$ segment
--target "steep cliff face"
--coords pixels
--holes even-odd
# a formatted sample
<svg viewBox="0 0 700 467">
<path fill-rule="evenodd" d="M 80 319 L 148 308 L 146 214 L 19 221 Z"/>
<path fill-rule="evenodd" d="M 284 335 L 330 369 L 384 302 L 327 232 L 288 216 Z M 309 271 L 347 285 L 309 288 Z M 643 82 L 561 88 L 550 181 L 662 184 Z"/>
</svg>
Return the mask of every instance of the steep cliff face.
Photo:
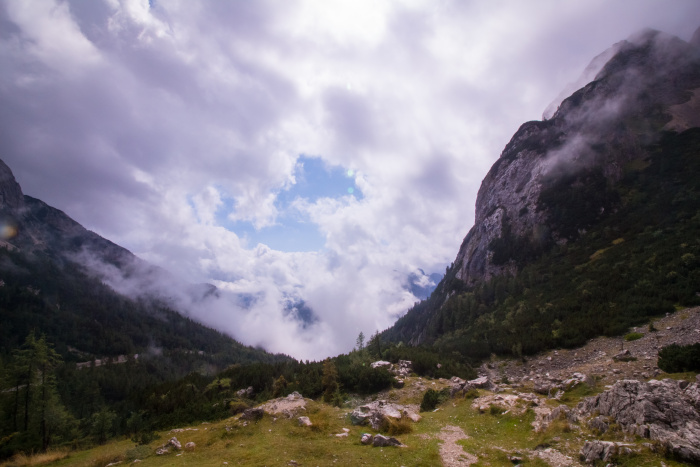
<svg viewBox="0 0 700 467">
<path fill-rule="evenodd" d="M 585 233 L 586 229 L 616 208 L 617 200 L 613 188 L 630 164 L 648 158 L 643 148 L 660 136 L 663 130 L 682 130 L 695 125 L 700 91 L 700 48 L 675 37 L 649 30 L 615 45 L 616 52 L 592 81 L 565 99 L 550 120 L 527 122 L 516 132 L 482 182 L 476 201 L 475 224 L 466 236 L 455 261 L 457 278 L 470 285 L 503 274 L 514 273 L 518 267 L 554 244 L 568 242 Z"/>
<path fill-rule="evenodd" d="M 23 204 L 23 196 L 20 185 L 17 183 L 11 170 L 4 162 L 0 160 L 0 210 L 17 210 L 21 208 Z"/>
<path fill-rule="evenodd" d="M 143 261 L 124 248 L 85 228 L 62 211 L 50 206 L 42 201 L 32 197 L 24 195 L 11 170 L 4 162 L 0 159 L 0 246 L 18 249 L 25 252 L 40 252 L 56 260 L 78 261 L 89 269 L 94 265 L 99 265 L 102 270 L 107 265 L 117 268 L 124 277 L 136 274 L 145 278 L 151 275 L 168 276 L 165 272 Z"/>
</svg>

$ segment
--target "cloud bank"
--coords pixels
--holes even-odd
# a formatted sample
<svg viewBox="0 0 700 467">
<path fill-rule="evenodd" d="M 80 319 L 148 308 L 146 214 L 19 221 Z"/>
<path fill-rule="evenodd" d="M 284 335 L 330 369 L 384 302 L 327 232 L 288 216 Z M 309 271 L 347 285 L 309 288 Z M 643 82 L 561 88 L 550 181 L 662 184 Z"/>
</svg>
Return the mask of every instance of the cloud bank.
<svg viewBox="0 0 700 467">
<path fill-rule="evenodd" d="M 187 281 L 215 283 L 220 296 L 188 304 L 186 312 L 244 342 L 305 359 L 317 359 L 351 349 L 360 330 L 366 335 L 390 325 L 417 300 L 406 287 L 407 277 L 416 271 L 441 272 L 451 262 L 473 221 L 476 192 L 485 173 L 521 122 L 538 118 L 568 83 L 575 82 L 592 58 L 641 28 L 653 27 L 689 40 L 700 14 L 700 5 L 695 1 L 488 2 L 434 1 L 206 1 L 148 0 L 42 1 L 7 0 L 0 7 L 0 156 L 11 167 L 25 192 L 65 211 L 80 223 Z M 302 301 L 318 319 L 303 326 L 289 307 Z M 313 192 L 319 179 L 340 185 L 337 173 L 349 174 L 348 187 Z M 302 191 L 304 178 L 317 181 Z"/>
</svg>

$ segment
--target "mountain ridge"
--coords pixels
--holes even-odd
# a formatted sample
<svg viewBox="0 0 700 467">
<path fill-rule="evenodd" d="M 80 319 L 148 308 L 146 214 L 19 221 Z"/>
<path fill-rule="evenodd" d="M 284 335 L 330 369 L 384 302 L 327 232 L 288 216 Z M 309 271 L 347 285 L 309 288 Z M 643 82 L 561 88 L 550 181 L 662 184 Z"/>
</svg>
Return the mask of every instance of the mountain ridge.
<svg viewBox="0 0 700 467">
<path fill-rule="evenodd" d="M 577 236 L 562 232 L 561 226 L 554 225 L 547 209 L 543 209 L 540 197 L 548 182 L 561 173 L 573 173 L 600 166 L 607 183 L 615 184 L 620 178 L 624 164 L 646 157 L 640 146 L 654 137 L 652 128 L 668 118 L 667 108 L 690 100 L 689 92 L 700 87 L 700 50 L 675 37 L 648 30 L 617 46 L 617 51 L 591 82 L 565 99 L 550 120 L 526 122 L 518 129 L 484 179 L 477 194 L 475 224 L 467 235 L 455 260 L 456 265 L 462 263 L 456 276 L 469 284 L 503 273 L 514 273 L 517 265 L 508 258 L 499 265 L 493 261 L 492 241 L 503 238 L 506 229 L 522 243 L 529 243 L 537 250 L 548 244 L 569 241 Z M 654 99 L 649 97 L 649 89 L 654 89 Z M 537 228 L 544 225 L 549 232 Z"/>
<path fill-rule="evenodd" d="M 617 50 L 593 80 L 564 100 L 550 120 L 526 122 L 517 130 L 483 180 L 477 196 L 475 223 L 466 236 L 453 263 L 431 297 L 413 307 L 382 335 L 391 341 L 415 344 L 435 344 L 478 359 L 496 353 L 528 354 L 559 345 L 579 345 L 586 338 L 623 332 L 625 327 L 677 305 L 694 305 L 697 291 L 663 289 L 661 274 L 682 278 L 683 287 L 692 287 L 698 235 L 694 214 L 700 207 L 694 178 L 697 162 L 698 143 L 696 93 L 700 87 L 700 48 L 674 37 L 648 29 L 616 45 Z M 668 263 L 656 266 L 657 271 L 638 270 L 629 276 L 645 276 L 638 284 L 647 283 L 643 293 L 633 281 L 629 290 L 615 289 L 616 283 L 602 284 L 584 268 L 591 255 L 603 277 L 602 265 L 618 269 L 622 263 L 613 263 L 595 250 L 606 251 L 626 240 L 634 241 L 614 248 L 629 251 L 629 264 L 653 260 L 640 254 L 638 248 L 656 248 Z M 662 245 L 657 237 L 648 236 L 654 220 L 668 228 L 653 229 L 680 240 L 678 245 Z M 617 311 L 589 298 L 592 291 L 609 296 L 610 303 L 626 300 L 625 307 Z M 567 320 L 576 321 L 577 330 L 563 329 Z M 529 335 L 518 336 L 518 329 L 530 329 Z M 596 284 L 578 287 L 576 281 Z M 562 290 L 552 290 L 554 279 Z M 683 255 L 689 263 L 677 261 Z"/>
</svg>

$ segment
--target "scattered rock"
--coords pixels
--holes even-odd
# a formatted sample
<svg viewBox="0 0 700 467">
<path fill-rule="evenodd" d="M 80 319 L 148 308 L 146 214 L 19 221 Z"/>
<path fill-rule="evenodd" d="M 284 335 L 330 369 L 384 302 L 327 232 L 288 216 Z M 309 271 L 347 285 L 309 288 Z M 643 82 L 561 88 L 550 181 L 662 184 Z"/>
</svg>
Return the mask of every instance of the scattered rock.
<svg viewBox="0 0 700 467">
<path fill-rule="evenodd" d="M 625 349 L 612 357 L 614 361 L 623 362 L 633 361 L 637 359 L 636 358 L 632 356 L 631 352 L 627 349 Z"/>
<path fill-rule="evenodd" d="M 181 450 L 181 444 L 176 437 L 172 437 L 167 443 L 163 445 L 156 449 L 156 455 L 164 455 L 169 453 L 173 449 L 177 450 Z"/>
<path fill-rule="evenodd" d="M 402 378 L 408 377 L 412 371 L 412 362 L 407 360 L 399 360 L 397 367 L 393 369 L 394 374 Z"/>
<path fill-rule="evenodd" d="M 312 422 L 310 421 L 309 417 L 305 416 L 302 416 L 297 418 L 299 426 L 304 426 L 308 427 L 312 426 Z"/>
<path fill-rule="evenodd" d="M 185 444 L 185 450 L 189 452 L 191 452 L 195 451 L 196 445 L 195 443 L 190 441 Z"/>
<path fill-rule="evenodd" d="M 452 386 L 450 392 L 451 397 L 455 397 L 461 394 L 465 394 L 472 389 L 483 389 L 494 392 L 498 392 L 500 390 L 498 386 L 491 381 L 487 376 L 482 376 L 465 382 L 461 379 L 456 377 L 451 378 Z"/>
<path fill-rule="evenodd" d="M 378 434 L 373 437 L 372 444 L 375 447 L 399 446 L 403 444 L 395 438 L 386 436 Z"/>
<path fill-rule="evenodd" d="M 366 445 L 372 444 L 373 438 L 373 437 L 371 434 L 367 433 L 363 433 L 361 437 L 361 444 Z"/>
<path fill-rule="evenodd" d="M 662 381 L 653 380 L 642 382 L 634 380 L 621 380 L 614 384 L 612 388 L 594 397 L 587 398 L 579 404 L 577 409 L 582 415 L 598 414 L 611 417 L 621 426 L 623 431 L 663 443 L 671 454 L 684 460 L 700 464 L 700 414 L 697 409 L 700 405 L 700 388 L 697 383 L 687 384 L 683 390 L 677 381 L 666 379 Z"/>
<path fill-rule="evenodd" d="M 568 380 L 563 381 L 562 385 L 564 390 L 569 390 L 579 385 L 580 384 L 584 384 L 592 388 L 595 384 L 595 380 L 590 376 L 579 372 L 575 372 Z"/>
<path fill-rule="evenodd" d="M 615 456 L 632 454 L 635 451 L 631 448 L 635 445 L 628 444 L 605 441 L 594 440 L 592 441 L 586 441 L 580 452 L 580 458 L 583 462 L 590 463 L 600 460 L 606 462 L 611 460 Z"/>
<path fill-rule="evenodd" d="M 411 407 L 390 403 L 385 400 L 380 400 L 359 407 L 352 411 L 350 415 L 350 420 L 353 425 L 360 425 L 369 424 L 375 430 L 379 431 L 383 423 L 385 417 L 400 419 L 404 416 L 408 416 L 411 420 L 420 419 L 420 415 L 419 417 Z"/>
<path fill-rule="evenodd" d="M 606 432 L 609 428 L 609 424 L 606 417 L 601 416 L 597 416 L 588 421 L 588 425 L 590 429 L 596 430 L 602 434 Z"/>
</svg>

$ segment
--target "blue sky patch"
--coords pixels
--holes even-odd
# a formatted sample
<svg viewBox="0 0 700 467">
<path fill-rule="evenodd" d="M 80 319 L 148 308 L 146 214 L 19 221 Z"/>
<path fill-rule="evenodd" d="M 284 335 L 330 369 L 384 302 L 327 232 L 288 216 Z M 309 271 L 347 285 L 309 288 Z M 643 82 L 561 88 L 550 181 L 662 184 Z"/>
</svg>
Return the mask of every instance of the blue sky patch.
<svg viewBox="0 0 700 467">
<path fill-rule="evenodd" d="M 290 252 L 319 251 L 324 247 L 325 239 L 315 224 L 297 210 L 291 207 L 295 199 L 302 198 L 312 203 L 322 198 L 340 198 L 346 196 L 351 196 L 359 200 L 363 198 L 362 193 L 355 184 L 355 174 L 354 170 L 336 166 L 329 166 L 321 158 L 302 155 L 297 161 L 297 167 L 295 171 L 295 184 L 277 194 L 275 205 L 279 212 L 275 225 L 262 228 L 258 230 L 248 221 L 232 221 L 227 216 L 234 208 L 233 199 L 224 199 L 224 205 L 218 214 L 217 219 L 222 226 L 234 232 L 240 237 L 246 239 L 250 247 L 262 242 L 274 250 Z"/>
</svg>

